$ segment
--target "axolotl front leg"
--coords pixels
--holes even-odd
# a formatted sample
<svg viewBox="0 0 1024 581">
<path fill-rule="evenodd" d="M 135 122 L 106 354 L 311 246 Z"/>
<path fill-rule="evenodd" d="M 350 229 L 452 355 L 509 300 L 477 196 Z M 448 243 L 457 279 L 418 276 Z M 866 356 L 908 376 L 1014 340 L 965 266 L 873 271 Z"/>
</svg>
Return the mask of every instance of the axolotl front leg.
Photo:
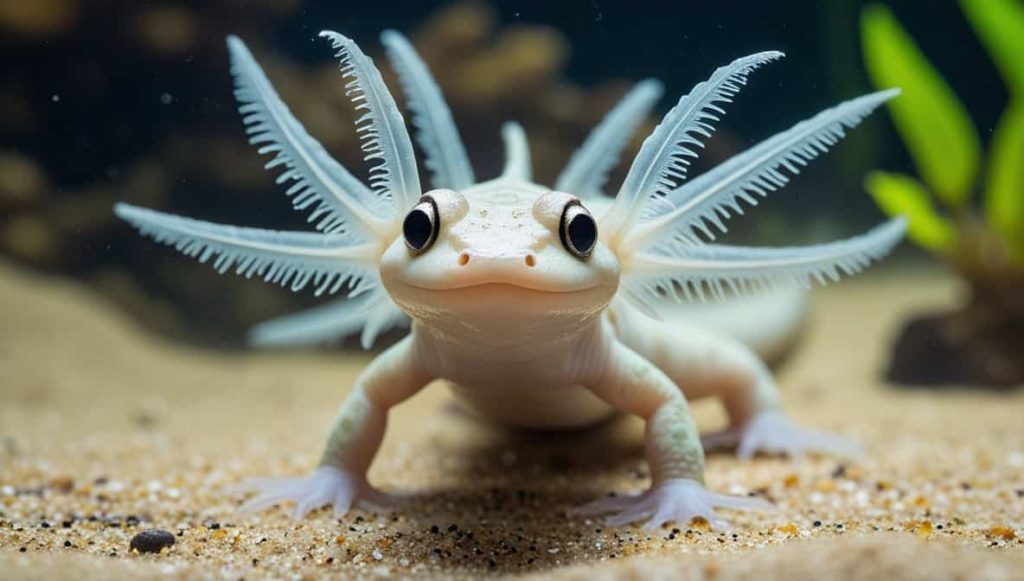
<svg viewBox="0 0 1024 581">
<path fill-rule="evenodd" d="M 759 499 L 736 497 L 710 492 L 703 485 L 704 454 L 695 424 L 690 414 L 687 402 L 678 388 L 658 367 L 613 338 L 609 351 L 588 386 L 594 393 L 616 408 L 639 416 L 646 421 L 645 449 L 651 472 L 651 488 L 641 495 L 605 498 L 575 509 L 576 514 L 614 513 L 607 522 L 614 526 L 646 519 L 646 528 L 657 527 L 668 521 L 686 523 L 695 517 L 703 517 L 714 526 L 721 527 L 726 523 L 713 512 L 716 507 L 745 510 L 768 508 L 769 504 Z"/>
<path fill-rule="evenodd" d="M 318 467 L 310 476 L 302 478 L 275 478 L 250 480 L 243 487 L 259 493 L 241 507 L 241 511 L 254 511 L 284 502 L 295 502 L 295 518 L 302 518 L 311 511 L 330 504 L 336 516 L 344 515 L 354 505 L 377 511 L 389 509 L 399 502 L 400 498 L 380 492 L 368 483 L 366 474 L 383 438 L 389 409 L 418 392 L 432 379 L 421 364 L 412 337 L 407 337 L 376 358 L 360 375 L 353 390 L 337 414 Z"/>
</svg>

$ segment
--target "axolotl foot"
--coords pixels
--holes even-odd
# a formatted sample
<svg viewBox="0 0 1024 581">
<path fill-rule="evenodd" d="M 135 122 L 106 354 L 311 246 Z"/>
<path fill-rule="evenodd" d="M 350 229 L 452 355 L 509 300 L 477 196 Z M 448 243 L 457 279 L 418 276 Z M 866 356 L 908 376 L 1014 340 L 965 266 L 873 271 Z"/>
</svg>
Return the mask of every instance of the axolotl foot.
<svg viewBox="0 0 1024 581">
<path fill-rule="evenodd" d="M 581 515 L 593 515 L 613 513 L 606 521 L 610 526 L 619 526 L 647 519 L 644 528 L 652 529 L 671 521 L 684 526 L 697 516 L 705 519 L 713 528 L 728 529 L 728 522 L 714 512 L 715 507 L 739 510 L 766 510 L 772 508 L 771 504 L 759 498 L 729 496 L 708 491 L 699 482 L 688 479 L 669 479 L 655 485 L 640 495 L 603 498 L 570 510 L 570 514 Z"/>
<path fill-rule="evenodd" d="M 274 478 L 252 479 L 240 484 L 240 490 L 258 493 L 239 508 L 239 512 L 255 512 L 285 502 L 292 502 L 296 504 L 293 515 L 295 519 L 303 519 L 309 512 L 324 506 L 332 505 L 334 517 L 343 516 L 354 506 L 373 512 L 388 512 L 401 505 L 406 498 L 385 493 L 374 488 L 362 477 L 357 477 L 343 470 L 329 466 L 320 466 L 311 475 L 301 478 Z"/>
<path fill-rule="evenodd" d="M 797 458 L 807 452 L 813 452 L 851 458 L 859 457 L 863 452 L 860 445 L 839 436 L 798 426 L 782 412 L 773 411 L 759 413 L 743 426 L 733 427 L 701 437 L 705 450 L 712 450 L 735 447 L 740 458 L 747 459 L 751 458 L 758 452 L 782 454 Z"/>
</svg>

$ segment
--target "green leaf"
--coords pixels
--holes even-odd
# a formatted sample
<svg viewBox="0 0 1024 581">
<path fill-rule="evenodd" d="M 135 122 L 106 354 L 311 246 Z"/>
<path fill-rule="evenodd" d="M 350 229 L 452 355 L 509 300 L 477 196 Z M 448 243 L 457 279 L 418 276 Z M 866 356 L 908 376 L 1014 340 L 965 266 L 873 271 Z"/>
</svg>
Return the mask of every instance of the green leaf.
<svg viewBox="0 0 1024 581">
<path fill-rule="evenodd" d="M 990 54 L 1011 92 L 1018 97 L 1024 97 L 1024 3 L 1019 0 L 961 0 L 960 4 L 963 11 Z"/>
<path fill-rule="evenodd" d="M 902 96 L 888 103 L 894 122 L 909 150 L 919 173 L 925 182 L 947 207 L 957 209 L 965 207 L 977 176 L 981 151 L 979 136 L 964 106 L 887 7 L 875 4 L 867 6 L 862 14 L 862 36 L 864 56 L 870 78 L 878 88 L 903 87 Z"/>
<path fill-rule="evenodd" d="M 1019 100 L 1006 109 L 994 133 L 990 147 L 989 164 L 985 192 L 985 212 L 988 223 L 1006 239 L 1015 255 L 1024 257 L 1024 100 Z"/>
<path fill-rule="evenodd" d="M 903 216 L 908 220 L 908 238 L 920 246 L 929 250 L 941 252 L 952 248 L 956 242 L 957 236 L 955 227 L 934 208 L 931 197 L 925 187 L 913 177 L 904 174 L 876 171 L 870 173 L 865 180 L 865 186 L 880 208 L 890 217 Z"/>
</svg>

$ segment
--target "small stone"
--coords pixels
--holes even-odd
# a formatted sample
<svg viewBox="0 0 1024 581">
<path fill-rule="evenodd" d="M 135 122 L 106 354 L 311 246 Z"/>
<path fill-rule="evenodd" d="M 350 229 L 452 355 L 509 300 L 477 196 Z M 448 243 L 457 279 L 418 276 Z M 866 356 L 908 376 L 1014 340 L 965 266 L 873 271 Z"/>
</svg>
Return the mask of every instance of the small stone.
<svg viewBox="0 0 1024 581">
<path fill-rule="evenodd" d="M 796 536 L 800 533 L 798 529 L 793 523 L 789 523 L 777 528 L 778 531 L 791 536 Z"/>
<path fill-rule="evenodd" d="M 931 521 L 925 520 L 918 523 L 912 523 L 909 528 L 918 536 L 924 538 L 929 537 L 933 531 L 933 527 Z"/>
<path fill-rule="evenodd" d="M 50 487 L 56 491 L 65 494 L 70 493 L 74 488 L 75 484 L 73 479 L 67 476 L 64 476 L 53 479 L 50 483 Z"/>
<path fill-rule="evenodd" d="M 1013 540 L 1016 536 L 1016 532 L 1008 526 L 997 525 L 992 527 L 988 530 L 988 535 L 992 537 L 998 537 L 1007 540 Z"/>
<path fill-rule="evenodd" d="M 143 553 L 158 553 L 163 549 L 175 545 L 175 538 L 173 534 L 167 531 L 158 529 L 151 529 L 142 532 L 134 536 L 130 542 L 130 549 Z"/>
</svg>

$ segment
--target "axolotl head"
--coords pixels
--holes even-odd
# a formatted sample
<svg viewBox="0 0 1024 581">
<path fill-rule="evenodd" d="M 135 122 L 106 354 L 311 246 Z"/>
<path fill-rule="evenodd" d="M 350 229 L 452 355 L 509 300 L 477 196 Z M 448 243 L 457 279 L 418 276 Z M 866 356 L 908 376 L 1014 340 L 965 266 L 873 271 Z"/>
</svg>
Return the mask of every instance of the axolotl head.
<svg viewBox="0 0 1024 581">
<path fill-rule="evenodd" d="M 614 297 L 619 281 L 619 264 L 615 254 L 599 240 L 596 219 L 578 198 L 564 192 L 548 191 L 529 183 L 496 180 L 461 192 L 442 189 L 427 192 L 405 216 L 401 235 L 386 251 L 381 259 L 380 272 L 383 284 L 399 307 L 415 320 L 442 329 L 484 332 L 511 325 L 529 335 L 531 327 L 582 324 L 598 316 Z"/>
</svg>

